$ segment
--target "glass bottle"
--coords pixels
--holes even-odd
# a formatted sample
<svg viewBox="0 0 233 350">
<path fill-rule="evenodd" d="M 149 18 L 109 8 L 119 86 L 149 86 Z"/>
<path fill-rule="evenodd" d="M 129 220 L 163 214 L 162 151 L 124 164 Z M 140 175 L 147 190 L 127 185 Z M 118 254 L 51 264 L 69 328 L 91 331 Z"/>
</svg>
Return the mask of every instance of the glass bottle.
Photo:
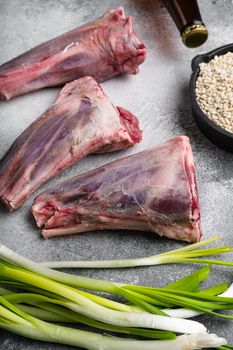
<svg viewBox="0 0 233 350">
<path fill-rule="evenodd" d="M 188 48 L 193 48 L 197 47 L 201 45 L 207 40 L 208 36 L 208 32 L 206 27 L 202 20 L 198 4 L 196 0 L 163 0 L 177 27 L 180 32 L 182 40 L 185 46 L 190 47 Z"/>
</svg>

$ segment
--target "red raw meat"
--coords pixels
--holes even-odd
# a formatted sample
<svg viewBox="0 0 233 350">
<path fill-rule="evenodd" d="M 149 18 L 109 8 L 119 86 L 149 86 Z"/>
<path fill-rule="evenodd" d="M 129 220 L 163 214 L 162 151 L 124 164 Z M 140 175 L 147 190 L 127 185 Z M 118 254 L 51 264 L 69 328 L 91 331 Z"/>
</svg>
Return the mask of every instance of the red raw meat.
<svg viewBox="0 0 233 350">
<path fill-rule="evenodd" d="M 133 28 L 132 17 L 125 18 L 123 7 L 110 11 L 101 18 L 66 33 L 32 49 L 12 60 L 0 66 L 0 99 L 7 100 L 15 96 L 46 87 L 53 86 L 57 86 L 85 76 L 92 76 L 99 82 L 105 81 L 121 73 L 125 73 L 134 74 L 138 73 L 138 65 L 142 63 L 146 56 L 146 50 L 144 45 L 137 36 Z"/>
<path fill-rule="evenodd" d="M 180 136 L 152 148 L 131 156 L 115 161 L 59 184 L 53 188 L 42 193 L 34 200 L 32 211 L 38 226 L 43 228 L 42 234 L 46 238 L 61 235 L 65 235 L 103 229 L 119 229 L 151 231 L 170 238 L 192 242 L 199 241 L 201 236 L 200 223 L 199 225 L 200 216 L 193 158 L 188 137 Z"/>
<path fill-rule="evenodd" d="M 0 162 L 0 200 L 8 209 L 12 210 L 22 206 L 30 194 L 46 181 L 59 173 L 90 153 L 99 153 L 116 151 L 130 147 L 141 140 L 141 133 L 139 126 L 138 119 L 128 111 L 122 108 L 114 107 L 97 82 L 92 77 L 84 77 L 66 85 L 61 91 L 55 103 L 39 118 L 30 125 L 16 140 Z"/>
</svg>

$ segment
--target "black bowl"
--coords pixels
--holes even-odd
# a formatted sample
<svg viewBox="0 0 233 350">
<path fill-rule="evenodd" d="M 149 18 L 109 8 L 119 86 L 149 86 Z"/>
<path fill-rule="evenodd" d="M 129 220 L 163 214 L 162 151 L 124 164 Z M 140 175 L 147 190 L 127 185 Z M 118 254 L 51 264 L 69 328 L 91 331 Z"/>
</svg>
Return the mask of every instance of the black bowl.
<svg viewBox="0 0 233 350">
<path fill-rule="evenodd" d="M 195 86 L 196 80 L 199 74 L 200 69 L 199 68 L 199 64 L 203 62 L 207 63 L 217 55 L 218 56 L 225 54 L 228 52 L 233 52 L 233 44 L 230 44 L 223 46 L 201 55 L 196 56 L 192 61 L 191 65 L 192 67 L 192 73 L 190 81 L 190 89 L 192 108 L 195 120 L 198 126 L 203 133 L 208 139 L 221 148 L 230 152 L 233 153 L 233 133 L 229 132 L 217 125 L 210 119 L 206 115 L 202 110 L 199 105 L 196 99 Z"/>
</svg>

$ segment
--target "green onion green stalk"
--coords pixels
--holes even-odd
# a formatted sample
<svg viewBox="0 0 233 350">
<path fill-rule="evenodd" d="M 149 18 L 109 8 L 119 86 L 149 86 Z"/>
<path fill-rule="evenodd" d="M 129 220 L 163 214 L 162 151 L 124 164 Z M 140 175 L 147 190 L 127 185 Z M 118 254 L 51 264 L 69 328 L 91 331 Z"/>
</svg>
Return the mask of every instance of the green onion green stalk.
<svg viewBox="0 0 233 350">
<path fill-rule="evenodd" d="M 133 267 L 146 266 L 151 266 L 167 264 L 180 263 L 214 264 L 218 265 L 233 266 L 233 262 L 224 261 L 209 259 L 199 259 L 199 257 L 204 257 L 212 255 L 219 255 L 233 252 L 233 248 L 229 246 L 217 247 L 205 249 L 197 250 L 197 248 L 203 247 L 220 239 L 220 236 L 215 236 L 207 240 L 204 240 L 198 243 L 193 244 L 164 253 L 142 258 L 134 259 L 109 260 L 87 261 L 64 261 L 42 262 L 41 265 L 51 268 L 119 268 Z"/>
</svg>

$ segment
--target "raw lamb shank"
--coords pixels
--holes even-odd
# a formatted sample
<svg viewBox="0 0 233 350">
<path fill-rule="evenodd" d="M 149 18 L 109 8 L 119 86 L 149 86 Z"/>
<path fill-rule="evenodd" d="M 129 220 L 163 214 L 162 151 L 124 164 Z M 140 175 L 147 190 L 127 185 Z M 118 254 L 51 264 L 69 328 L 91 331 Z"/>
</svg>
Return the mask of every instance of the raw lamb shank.
<svg viewBox="0 0 233 350">
<path fill-rule="evenodd" d="M 55 103 L 39 118 L 30 125 L 16 140 L 0 162 L 0 200 L 8 209 L 12 210 L 22 206 L 30 194 L 38 188 L 41 184 L 75 163 L 82 158 L 91 153 L 111 152 L 130 147 L 141 140 L 141 134 L 137 118 L 128 111 L 120 107 L 114 107 L 97 82 L 92 77 L 85 77 L 66 85 L 61 91 Z"/>
<path fill-rule="evenodd" d="M 179 136 L 152 148 L 131 156 L 115 161 L 59 184 L 55 187 L 40 194 L 34 201 L 32 211 L 38 226 L 43 228 L 42 233 L 45 238 L 61 235 L 65 235 L 105 229 L 120 229 L 150 231 L 156 232 L 161 236 L 166 236 L 170 238 L 192 242 L 199 241 L 201 236 L 200 223 L 199 225 L 200 216 L 193 158 L 188 138 L 184 136 Z"/>
<path fill-rule="evenodd" d="M 53 86 L 57 86 L 85 76 L 92 76 L 99 82 L 103 82 L 121 73 L 138 74 L 138 65 L 144 61 L 146 54 L 146 50 L 144 45 L 137 36 L 133 28 L 132 17 L 125 18 L 123 7 L 120 8 L 110 11 L 101 18 L 66 33 L 32 49 L 12 60 L 0 66 L 0 99 L 7 100 L 15 96 L 46 87 Z"/>
</svg>

